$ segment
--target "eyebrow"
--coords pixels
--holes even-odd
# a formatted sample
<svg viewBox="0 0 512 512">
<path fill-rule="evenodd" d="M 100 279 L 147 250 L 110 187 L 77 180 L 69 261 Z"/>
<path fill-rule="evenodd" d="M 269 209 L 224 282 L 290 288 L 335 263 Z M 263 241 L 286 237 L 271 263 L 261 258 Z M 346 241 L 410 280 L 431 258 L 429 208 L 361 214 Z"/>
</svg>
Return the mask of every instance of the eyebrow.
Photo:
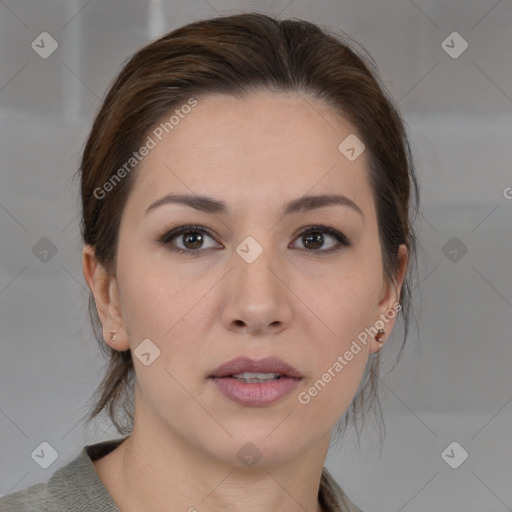
<svg viewBox="0 0 512 512">
<path fill-rule="evenodd" d="M 322 195 L 314 195 L 304 196 L 286 203 L 283 208 L 283 214 L 287 215 L 299 212 L 309 211 L 327 206 L 340 205 L 349 207 L 364 217 L 363 212 L 355 202 L 343 195 L 339 194 L 324 194 Z M 160 206 L 167 204 L 182 204 L 207 213 L 218 214 L 224 214 L 228 212 L 228 208 L 225 202 L 217 200 L 211 197 L 194 195 L 176 194 L 171 193 L 152 203 L 147 209 L 145 215 L 152 210 Z"/>
</svg>

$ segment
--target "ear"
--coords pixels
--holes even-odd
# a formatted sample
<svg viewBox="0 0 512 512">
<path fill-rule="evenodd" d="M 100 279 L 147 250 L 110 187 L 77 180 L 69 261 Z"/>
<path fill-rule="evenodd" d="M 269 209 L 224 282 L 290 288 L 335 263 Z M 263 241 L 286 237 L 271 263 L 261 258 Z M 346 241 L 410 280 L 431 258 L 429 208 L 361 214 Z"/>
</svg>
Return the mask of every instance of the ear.
<svg viewBox="0 0 512 512">
<path fill-rule="evenodd" d="M 399 263 L 398 269 L 395 281 L 391 282 L 384 282 L 382 288 L 377 311 L 378 315 L 376 322 L 380 320 L 384 325 L 385 334 L 383 336 L 383 343 L 387 340 L 394 326 L 397 316 L 397 308 L 400 298 L 402 286 L 404 281 L 409 257 L 408 251 L 405 244 L 401 244 L 398 249 Z M 371 353 L 378 351 L 380 348 L 379 344 L 373 338 Z"/>
<path fill-rule="evenodd" d="M 99 318 L 103 327 L 103 335 L 105 342 L 115 350 L 123 351 L 129 349 L 129 345 L 126 331 L 123 327 L 123 323 L 119 297 L 119 293 L 116 278 L 108 273 L 102 264 L 97 261 L 92 246 L 86 244 L 83 249 L 83 253 L 82 264 L 84 277 L 94 297 Z M 112 341 L 112 332 L 115 332 L 116 340 Z"/>
</svg>

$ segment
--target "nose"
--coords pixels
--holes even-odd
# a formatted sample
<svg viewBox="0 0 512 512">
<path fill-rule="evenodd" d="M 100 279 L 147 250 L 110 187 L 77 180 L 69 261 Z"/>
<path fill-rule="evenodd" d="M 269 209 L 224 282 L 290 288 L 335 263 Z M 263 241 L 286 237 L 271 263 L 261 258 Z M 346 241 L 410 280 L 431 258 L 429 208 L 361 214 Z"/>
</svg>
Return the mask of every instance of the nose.
<svg viewBox="0 0 512 512">
<path fill-rule="evenodd" d="M 254 336 L 276 334 L 284 330 L 289 326 L 292 316 L 292 305 L 293 295 L 287 285 L 286 273 L 277 255 L 269 249 L 264 249 L 256 259 L 248 264 L 237 252 L 233 253 L 234 266 L 233 271 L 229 273 L 229 281 L 225 283 L 225 300 L 222 315 L 222 321 L 226 329 L 233 332 L 250 334 Z"/>
</svg>

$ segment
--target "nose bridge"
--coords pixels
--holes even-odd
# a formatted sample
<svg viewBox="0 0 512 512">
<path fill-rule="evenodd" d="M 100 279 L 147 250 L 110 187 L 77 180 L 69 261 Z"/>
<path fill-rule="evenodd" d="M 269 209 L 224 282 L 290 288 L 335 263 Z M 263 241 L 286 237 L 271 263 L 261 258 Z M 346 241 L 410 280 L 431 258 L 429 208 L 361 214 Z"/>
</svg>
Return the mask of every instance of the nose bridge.
<svg viewBox="0 0 512 512">
<path fill-rule="evenodd" d="M 288 324 L 291 316 L 290 298 L 286 292 L 286 288 L 281 281 L 283 269 L 280 263 L 279 249 L 273 246 L 272 235 L 262 230 L 259 234 L 248 236 L 240 242 L 233 253 L 234 267 L 231 275 L 225 308 L 223 315 L 226 327 L 231 328 L 242 325 L 254 332 Z"/>
<path fill-rule="evenodd" d="M 235 262 L 235 280 L 242 285 L 251 287 L 252 288 L 248 291 L 252 293 L 260 291 L 264 293 L 277 292 L 276 287 L 276 272 L 275 268 L 279 266 L 279 257 L 277 248 L 272 246 L 273 242 L 271 234 L 262 232 L 258 235 L 259 242 L 254 236 L 250 235 L 240 242 L 235 250 L 236 255 Z M 243 291 L 247 293 L 248 289 Z"/>
</svg>

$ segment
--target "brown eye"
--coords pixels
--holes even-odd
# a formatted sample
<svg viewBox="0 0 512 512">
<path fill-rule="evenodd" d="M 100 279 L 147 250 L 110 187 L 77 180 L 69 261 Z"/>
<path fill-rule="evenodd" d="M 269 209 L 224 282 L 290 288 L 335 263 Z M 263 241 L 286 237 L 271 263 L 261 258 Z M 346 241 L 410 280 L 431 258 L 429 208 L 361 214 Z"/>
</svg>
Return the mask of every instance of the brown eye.
<svg viewBox="0 0 512 512">
<path fill-rule="evenodd" d="M 302 240 L 306 248 L 313 249 L 318 249 L 322 247 L 324 243 L 324 237 L 323 233 L 316 231 L 318 232 L 311 232 L 307 234 L 302 235 Z"/>
<path fill-rule="evenodd" d="M 198 254 L 204 250 L 216 247 L 215 243 L 205 247 L 205 242 L 209 238 L 214 241 L 213 237 L 206 231 L 206 229 L 199 226 L 181 226 L 165 234 L 159 241 L 162 245 L 170 246 L 170 249 L 177 252 L 186 253 L 194 255 Z"/>
<path fill-rule="evenodd" d="M 203 235 L 198 232 L 192 232 L 186 233 L 181 235 L 184 246 L 189 249 L 199 249 L 203 242 Z"/>
<path fill-rule="evenodd" d="M 171 251 L 195 256 L 199 256 L 208 249 L 223 248 L 220 244 L 215 245 L 216 241 L 206 228 L 199 226 L 181 226 L 168 232 L 158 240 L 161 245 L 168 246 Z M 320 225 L 318 226 L 310 226 L 302 231 L 295 240 L 300 240 L 303 246 L 301 249 L 312 253 L 324 254 L 334 252 L 344 247 L 350 246 L 351 242 L 340 232 L 332 228 Z M 205 245 L 209 238 L 214 243 L 209 245 Z"/>
<path fill-rule="evenodd" d="M 314 252 L 327 253 L 335 251 L 340 249 L 344 246 L 348 246 L 351 244 L 346 237 L 341 233 L 331 228 L 322 226 L 314 226 L 302 231 L 297 239 L 301 241 L 304 249 Z"/>
</svg>

